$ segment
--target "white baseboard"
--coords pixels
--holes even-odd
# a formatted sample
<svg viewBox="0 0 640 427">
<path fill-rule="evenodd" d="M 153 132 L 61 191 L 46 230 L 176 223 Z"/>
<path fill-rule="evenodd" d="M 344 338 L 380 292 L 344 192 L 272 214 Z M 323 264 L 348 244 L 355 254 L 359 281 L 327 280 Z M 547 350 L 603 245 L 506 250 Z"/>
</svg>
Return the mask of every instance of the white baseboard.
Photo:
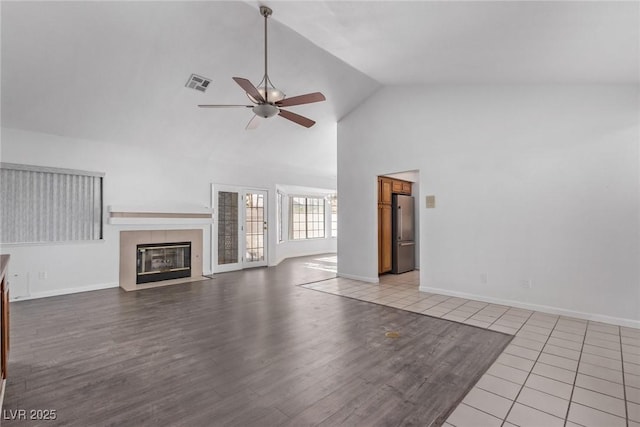
<svg viewBox="0 0 640 427">
<path fill-rule="evenodd" d="M 58 289 L 48 291 L 32 293 L 32 294 L 24 296 L 19 296 L 11 299 L 11 301 L 21 301 L 64 295 L 98 290 L 110 288 L 116 288 L 120 285 L 117 283 L 108 283 L 106 284 L 98 284 L 74 288 L 70 288 Z"/>
<path fill-rule="evenodd" d="M 558 307 L 526 303 L 519 301 L 489 297 L 461 292 L 452 291 L 438 288 L 420 286 L 419 290 L 423 292 L 428 292 L 474 300 L 495 304 L 504 305 L 551 314 L 559 315 L 600 322 L 635 328 L 640 328 L 640 321 L 597 314 L 583 312 L 566 309 Z"/>
<path fill-rule="evenodd" d="M 354 275 L 341 273 L 338 272 L 336 276 L 348 279 L 356 280 L 364 282 L 373 283 L 379 283 L 379 278 L 377 277 L 370 277 Z"/>
</svg>

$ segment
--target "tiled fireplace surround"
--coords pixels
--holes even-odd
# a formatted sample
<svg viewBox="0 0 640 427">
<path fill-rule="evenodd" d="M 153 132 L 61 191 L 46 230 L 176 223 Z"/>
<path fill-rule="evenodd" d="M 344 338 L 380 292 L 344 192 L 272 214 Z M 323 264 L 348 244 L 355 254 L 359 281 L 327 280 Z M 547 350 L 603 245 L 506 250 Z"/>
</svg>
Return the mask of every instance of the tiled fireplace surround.
<svg viewBox="0 0 640 427">
<path fill-rule="evenodd" d="M 202 258 L 203 250 L 203 229 L 176 229 L 172 230 L 146 230 L 120 231 L 120 257 L 119 280 L 120 287 L 127 291 L 131 291 L 192 281 L 202 280 L 203 266 Z M 143 284 L 136 284 L 136 253 L 138 244 L 146 244 L 150 243 L 159 244 L 173 242 L 191 242 L 191 277 L 187 278 L 168 280 Z"/>
</svg>

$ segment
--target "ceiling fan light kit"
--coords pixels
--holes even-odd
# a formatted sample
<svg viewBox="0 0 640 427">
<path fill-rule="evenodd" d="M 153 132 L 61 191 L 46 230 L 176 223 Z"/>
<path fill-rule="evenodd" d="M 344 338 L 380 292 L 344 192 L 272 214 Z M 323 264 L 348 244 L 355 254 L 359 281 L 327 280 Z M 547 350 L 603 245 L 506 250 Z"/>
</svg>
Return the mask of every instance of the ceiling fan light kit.
<svg viewBox="0 0 640 427">
<path fill-rule="evenodd" d="M 197 106 L 203 108 L 217 108 L 240 107 L 251 108 L 255 115 L 248 124 L 246 129 L 254 129 L 258 126 L 259 122 L 256 117 L 268 118 L 278 115 L 300 125 L 308 128 L 314 125 L 315 121 L 300 115 L 282 109 L 281 107 L 286 107 L 323 101 L 326 99 L 322 93 L 318 92 L 287 98 L 285 94 L 271 83 L 267 69 L 268 65 L 267 22 L 268 18 L 273 13 L 271 8 L 264 6 L 260 6 L 260 13 L 264 18 L 264 38 L 265 42 L 264 51 L 264 75 L 261 81 L 255 87 L 249 80 L 239 77 L 233 77 L 233 79 L 246 93 L 253 105 L 238 105 L 204 104 Z"/>
<path fill-rule="evenodd" d="M 279 108 L 274 105 L 266 103 L 256 105 L 252 108 L 253 112 L 258 116 L 265 118 L 271 117 L 279 113 Z"/>
</svg>

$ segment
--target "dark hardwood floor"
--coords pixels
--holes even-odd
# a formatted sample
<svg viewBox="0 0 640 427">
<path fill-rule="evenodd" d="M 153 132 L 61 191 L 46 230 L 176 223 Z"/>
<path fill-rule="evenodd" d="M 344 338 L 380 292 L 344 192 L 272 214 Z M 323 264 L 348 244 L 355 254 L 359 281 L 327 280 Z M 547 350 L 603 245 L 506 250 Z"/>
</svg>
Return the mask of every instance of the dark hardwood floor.
<svg viewBox="0 0 640 427">
<path fill-rule="evenodd" d="M 302 288 L 294 285 L 335 277 L 333 273 L 304 267 L 317 256 L 286 261 L 276 267 L 221 274 L 205 281 L 127 293 L 114 289 L 12 303 L 10 360 L 2 426 L 76 426 L 307 426 L 439 425 L 510 341 L 511 336 L 422 315 Z M 10 420 L 12 411 L 19 410 L 56 410 L 56 420 Z M 399 331 L 400 338 L 386 338 L 386 331 Z"/>
</svg>

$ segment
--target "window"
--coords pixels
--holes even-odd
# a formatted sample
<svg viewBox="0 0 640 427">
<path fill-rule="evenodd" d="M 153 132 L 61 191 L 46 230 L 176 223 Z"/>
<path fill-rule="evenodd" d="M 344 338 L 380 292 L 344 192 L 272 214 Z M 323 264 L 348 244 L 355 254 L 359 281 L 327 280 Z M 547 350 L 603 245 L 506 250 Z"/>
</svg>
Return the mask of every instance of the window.
<svg viewBox="0 0 640 427">
<path fill-rule="evenodd" d="M 290 237 L 294 240 L 320 238 L 325 237 L 325 213 L 324 198 L 314 197 L 291 196 L 290 223 Z"/>
<path fill-rule="evenodd" d="M 277 212 L 277 227 L 278 241 L 279 243 L 284 241 L 283 228 L 284 221 L 283 220 L 283 212 L 284 194 L 279 191 L 277 193 L 277 206 L 276 204 Z"/>
<path fill-rule="evenodd" d="M 102 186 L 103 174 L 90 172 L 43 167 L 0 163 L 0 243 L 27 243 L 98 240 L 103 238 L 102 210 L 103 212 Z"/>
<path fill-rule="evenodd" d="M 331 213 L 331 237 L 337 237 L 338 233 L 337 222 L 337 196 L 338 195 L 334 194 L 328 197 Z"/>
</svg>

